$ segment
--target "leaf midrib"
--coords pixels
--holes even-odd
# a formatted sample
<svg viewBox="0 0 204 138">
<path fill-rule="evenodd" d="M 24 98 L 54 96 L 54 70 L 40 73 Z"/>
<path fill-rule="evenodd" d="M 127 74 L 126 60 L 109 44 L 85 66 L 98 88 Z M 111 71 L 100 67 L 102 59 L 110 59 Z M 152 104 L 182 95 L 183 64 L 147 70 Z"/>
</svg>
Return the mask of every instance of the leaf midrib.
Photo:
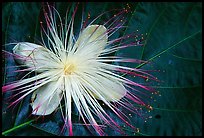
<svg viewBox="0 0 204 138">
<path fill-rule="evenodd" d="M 182 43 L 187 40 L 193 37 L 199 33 L 203 32 L 200 30 L 195 33 L 186 37 L 175 44 L 166 49 L 163 50 L 158 53 L 152 57 L 147 60 L 147 61 L 151 61 L 157 57 L 158 57 L 164 53 L 177 46 L 181 43 Z M 139 68 L 147 64 L 149 62 L 145 62 L 141 64 L 135 67 L 135 68 Z"/>
<path fill-rule="evenodd" d="M 167 5 L 162 11 L 155 21 L 154 22 L 149 31 L 147 34 L 147 37 L 143 46 L 142 49 L 141 55 L 140 59 L 142 60 L 144 55 L 144 51 L 146 47 L 147 41 L 148 41 L 153 29 L 154 29 L 157 23 L 158 23 L 162 16 L 165 12 L 166 8 L 167 10 Z"/>
<path fill-rule="evenodd" d="M 195 88 L 203 86 L 199 84 L 198 85 L 188 86 L 172 87 L 174 86 L 151 86 L 149 87 L 160 89 L 182 89 Z"/>
</svg>

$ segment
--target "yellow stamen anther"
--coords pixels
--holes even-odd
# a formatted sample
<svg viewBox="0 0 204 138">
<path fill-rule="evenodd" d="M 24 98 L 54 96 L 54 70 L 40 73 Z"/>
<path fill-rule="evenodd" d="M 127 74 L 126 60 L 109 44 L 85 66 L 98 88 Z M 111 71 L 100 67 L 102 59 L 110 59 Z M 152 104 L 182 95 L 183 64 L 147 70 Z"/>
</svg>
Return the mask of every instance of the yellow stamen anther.
<svg viewBox="0 0 204 138">
<path fill-rule="evenodd" d="M 76 66 L 72 63 L 70 64 L 66 64 L 64 67 L 64 73 L 65 75 L 69 75 L 73 73 L 76 69 Z"/>
</svg>

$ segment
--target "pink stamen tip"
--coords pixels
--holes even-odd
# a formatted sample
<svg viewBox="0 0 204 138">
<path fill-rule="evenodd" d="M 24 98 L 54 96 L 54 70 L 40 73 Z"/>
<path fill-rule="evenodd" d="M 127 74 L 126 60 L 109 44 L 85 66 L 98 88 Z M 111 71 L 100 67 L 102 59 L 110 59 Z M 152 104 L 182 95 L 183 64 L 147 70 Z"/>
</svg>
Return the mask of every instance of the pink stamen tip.
<svg viewBox="0 0 204 138">
<path fill-rule="evenodd" d="M 12 84 L 8 85 L 2 87 L 2 91 L 3 93 L 13 89 L 17 87 L 16 85 Z"/>
<path fill-rule="evenodd" d="M 69 128 L 69 135 L 72 136 L 73 136 L 72 124 L 71 120 L 68 120 Z"/>
</svg>

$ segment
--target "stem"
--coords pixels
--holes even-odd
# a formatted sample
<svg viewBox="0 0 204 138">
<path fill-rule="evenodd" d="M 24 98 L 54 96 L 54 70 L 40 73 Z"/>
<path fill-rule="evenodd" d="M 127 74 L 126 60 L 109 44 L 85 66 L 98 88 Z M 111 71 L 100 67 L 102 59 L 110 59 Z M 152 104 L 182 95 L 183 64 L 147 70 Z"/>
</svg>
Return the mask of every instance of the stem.
<svg viewBox="0 0 204 138">
<path fill-rule="evenodd" d="M 34 121 L 36 119 L 31 120 L 29 121 L 14 127 L 3 132 L 2 131 L 2 135 L 6 135 L 11 132 L 22 127 L 27 125 Z"/>
</svg>

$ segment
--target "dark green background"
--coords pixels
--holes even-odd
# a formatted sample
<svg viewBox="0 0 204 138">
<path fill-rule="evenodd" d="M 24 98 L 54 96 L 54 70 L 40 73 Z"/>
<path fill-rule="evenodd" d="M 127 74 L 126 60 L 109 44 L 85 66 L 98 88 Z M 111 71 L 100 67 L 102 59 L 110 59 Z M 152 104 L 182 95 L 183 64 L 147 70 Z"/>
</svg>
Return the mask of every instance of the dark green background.
<svg viewBox="0 0 204 138">
<path fill-rule="evenodd" d="M 113 38 L 134 32 L 138 32 L 138 34 L 144 35 L 145 39 L 144 46 L 140 47 L 135 47 L 119 50 L 116 54 L 138 59 L 149 60 L 151 64 L 145 64 L 142 66 L 125 64 L 126 66 L 137 67 L 149 70 L 158 70 L 151 73 L 161 81 L 160 83 L 154 82 L 149 84 L 155 88 L 160 92 L 161 96 L 154 96 L 155 102 L 150 103 L 154 108 L 148 115 L 153 117 L 146 122 L 134 115 L 131 119 L 136 122 L 136 126 L 140 129 L 140 134 L 135 133 L 133 130 L 125 129 L 128 135 L 151 135 L 156 136 L 171 135 L 183 135 L 188 136 L 197 135 L 202 135 L 202 85 L 202 8 L 202 3 L 150 3 L 148 2 L 144 3 L 140 2 L 138 3 L 128 3 L 130 7 L 130 11 L 127 15 L 127 20 L 126 24 L 128 28 L 116 33 Z M 41 41 L 40 34 L 40 28 L 39 24 L 42 14 L 41 3 L 3 3 L 2 16 L 2 21 L 3 43 L 18 42 L 28 41 L 37 43 Z M 9 133 L 6 135 L 60 135 L 60 130 L 63 123 L 58 112 L 40 120 L 43 123 L 34 122 Z M 31 107 L 28 105 L 30 96 L 12 110 L 6 110 L 7 103 L 5 99 L 9 94 L 3 94 L 2 111 L 2 132 L 21 124 L 31 119 L 27 117 L 31 112 Z M 115 8 L 119 9 L 127 7 L 127 3 L 84 3 L 79 5 L 78 15 L 81 15 L 81 7 L 84 6 L 86 16 L 88 11 L 91 15 L 91 19 L 95 17 L 101 13 Z M 3 83 L 12 81 L 16 79 L 16 75 L 11 68 L 6 68 L 3 73 Z M 74 135 L 91 135 L 84 126 L 74 125 Z M 64 17 L 67 7 L 71 3 L 56 3 L 56 8 Z M 11 56 L 2 61 L 7 67 L 15 64 Z M 115 13 L 108 13 L 97 21 L 102 24 Z M 107 129 L 108 135 L 117 135 L 119 134 L 111 130 Z M 7 51 L 11 51 L 13 46 L 3 46 Z M 80 23 L 81 19 L 77 19 L 76 15 L 76 26 Z M 73 115 L 76 121 L 78 116 Z M 137 81 L 137 78 L 130 78 Z"/>
</svg>

